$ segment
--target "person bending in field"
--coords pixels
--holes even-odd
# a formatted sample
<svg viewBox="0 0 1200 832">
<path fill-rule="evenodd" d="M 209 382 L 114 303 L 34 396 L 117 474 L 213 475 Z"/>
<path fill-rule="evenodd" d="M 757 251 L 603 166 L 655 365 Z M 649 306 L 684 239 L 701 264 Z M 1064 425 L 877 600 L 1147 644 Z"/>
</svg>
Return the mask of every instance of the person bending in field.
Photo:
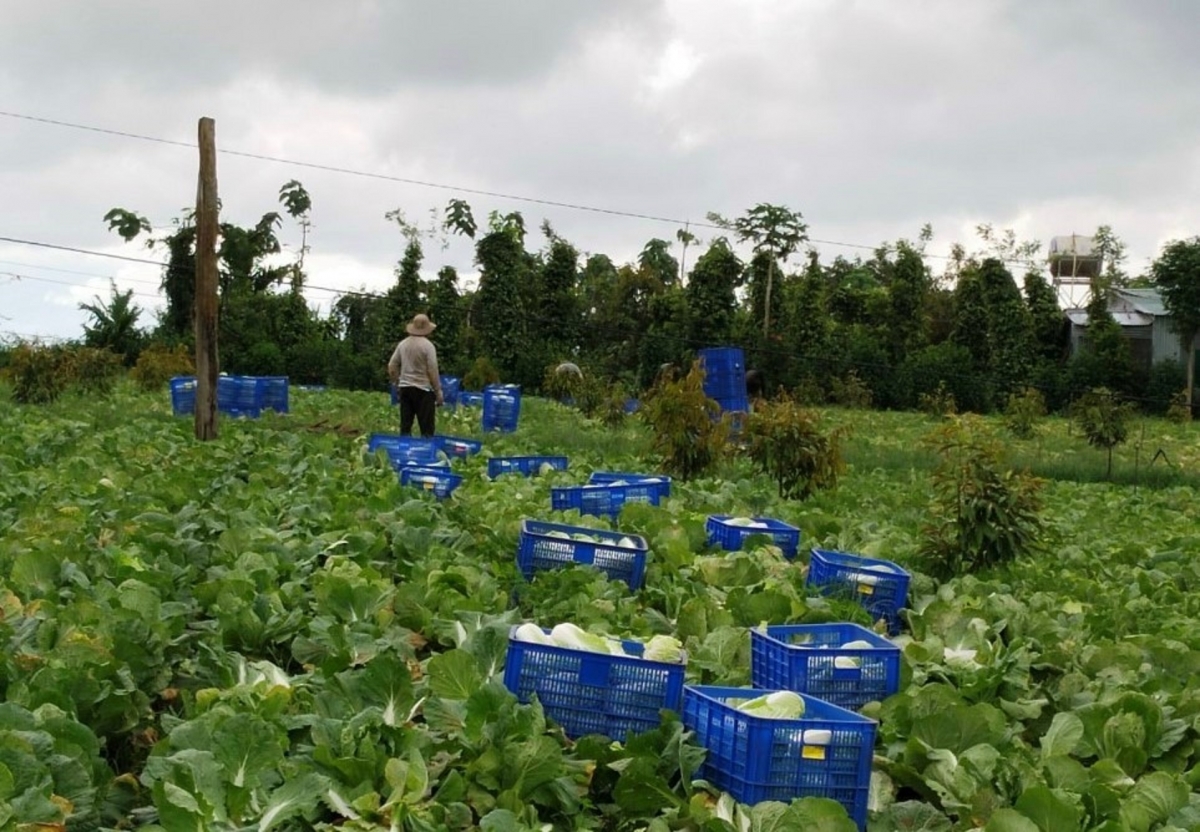
<svg viewBox="0 0 1200 832">
<path fill-rule="evenodd" d="M 763 398 L 765 394 L 765 381 L 760 371 L 756 369 L 746 370 L 745 379 L 747 390 L 748 399 Z"/>
<path fill-rule="evenodd" d="M 422 437 L 431 438 L 435 433 L 436 407 L 443 404 L 443 392 L 441 388 L 436 349 L 428 337 L 437 326 L 424 314 L 417 314 L 406 326 L 407 337 L 399 342 L 388 363 L 389 379 L 397 388 L 400 411 L 400 434 L 411 437 L 415 417 Z"/>
</svg>

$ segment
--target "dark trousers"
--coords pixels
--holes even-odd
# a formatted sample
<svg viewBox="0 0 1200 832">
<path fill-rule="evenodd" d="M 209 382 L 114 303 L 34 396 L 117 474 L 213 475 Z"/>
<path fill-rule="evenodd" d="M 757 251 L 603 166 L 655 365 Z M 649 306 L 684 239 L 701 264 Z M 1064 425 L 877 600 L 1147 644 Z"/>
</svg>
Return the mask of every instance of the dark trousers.
<svg viewBox="0 0 1200 832">
<path fill-rule="evenodd" d="M 400 417 L 401 422 L 400 429 L 401 435 L 410 436 L 412 431 L 414 416 L 418 424 L 422 438 L 430 438 L 434 436 L 435 428 L 436 397 L 433 392 L 410 386 L 400 386 L 399 391 Z"/>
</svg>

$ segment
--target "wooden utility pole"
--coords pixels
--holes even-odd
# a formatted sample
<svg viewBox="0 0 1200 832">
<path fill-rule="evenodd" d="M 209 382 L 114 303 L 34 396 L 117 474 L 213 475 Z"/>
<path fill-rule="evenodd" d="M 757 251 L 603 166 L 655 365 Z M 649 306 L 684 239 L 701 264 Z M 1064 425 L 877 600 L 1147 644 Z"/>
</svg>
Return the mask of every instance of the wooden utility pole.
<svg viewBox="0 0 1200 832">
<path fill-rule="evenodd" d="M 218 332 L 218 274 L 216 254 L 216 241 L 218 230 L 218 196 L 216 170 L 215 123 L 212 118 L 200 118 L 198 127 L 199 165 L 196 217 L 195 289 L 194 312 L 197 385 L 195 405 L 195 437 L 203 441 L 217 438 Z"/>
</svg>

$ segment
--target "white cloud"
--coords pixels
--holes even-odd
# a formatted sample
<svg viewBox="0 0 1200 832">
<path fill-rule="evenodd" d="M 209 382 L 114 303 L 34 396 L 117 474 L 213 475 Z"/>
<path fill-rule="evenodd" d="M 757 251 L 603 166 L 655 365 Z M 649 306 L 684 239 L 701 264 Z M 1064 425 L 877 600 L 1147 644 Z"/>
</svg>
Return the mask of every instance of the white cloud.
<svg viewBox="0 0 1200 832">
<path fill-rule="evenodd" d="M 733 215 L 763 200 L 801 209 L 815 238 L 872 246 L 935 225 L 934 253 L 971 239 L 975 225 L 985 221 L 1036 240 L 1110 224 L 1129 244 L 1131 268 L 1142 268 L 1165 240 L 1200 231 L 1200 107 L 1200 56 L 1190 37 L 1200 26 L 1200 4 L 1098 0 L 1089 4 L 1036 4 L 1020 0 L 927 0 L 916 7 L 887 0 L 642 0 L 485 2 L 354 4 L 213 1 L 204 9 L 130 0 L 119 15 L 83 0 L 65 0 L 52 6 L 8 3 L 0 41 L 0 99 L 8 109 L 192 142 L 199 115 L 216 117 L 218 146 L 437 183 L 695 221 L 711 210 Z M 121 246 L 100 219 L 113 205 L 138 210 L 162 227 L 195 199 L 196 151 L 0 118 L 0 234 L 147 256 L 140 243 Z M 404 241 L 382 216 L 394 207 L 420 219 L 456 192 L 221 154 L 217 163 L 225 219 L 245 224 L 274 209 L 280 184 L 297 177 L 314 197 L 309 272 L 313 286 L 386 288 Z M 583 250 L 631 259 L 649 237 L 674 238 L 672 224 L 466 194 L 482 222 L 489 210 L 521 210 L 532 230 L 544 216 Z M 38 271 L 88 288 L 0 282 L 0 313 L 33 328 L 75 335 L 84 317 L 70 305 L 95 294 L 93 276 Z M 0 244 L 1 259 L 151 280 L 138 289 L 154 293 L 158 269 Z M 424 271 L 454 264 L 465 280 L 475 271 L 470 241 L 454 239 L 446 250 L 428 244 Z M 300 243 L 294 224 L 280 232 L 292 249 Z M 824 257 L 860 250 L 823 244 Z M 233 10 L 241 25 L 218 25 Z"/>
</svg>

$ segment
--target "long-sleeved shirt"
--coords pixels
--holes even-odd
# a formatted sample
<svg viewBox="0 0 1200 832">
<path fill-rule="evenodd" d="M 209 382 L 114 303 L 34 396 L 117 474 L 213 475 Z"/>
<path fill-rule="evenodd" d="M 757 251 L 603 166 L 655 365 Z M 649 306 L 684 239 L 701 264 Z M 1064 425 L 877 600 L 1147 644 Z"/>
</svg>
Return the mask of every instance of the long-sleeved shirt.
<svg viewBox="0 0 1200 832">
<path fill-rule="evenodd" d="M 394 377 L 398 375 L 398 387 L 417 387 L 427 391 L 440 389 L 440 383 L 436 349 L 428 338 L 421 336 L 408 336 L 399 342 L 388 363 L 389 374 Z"/>
</svg>

